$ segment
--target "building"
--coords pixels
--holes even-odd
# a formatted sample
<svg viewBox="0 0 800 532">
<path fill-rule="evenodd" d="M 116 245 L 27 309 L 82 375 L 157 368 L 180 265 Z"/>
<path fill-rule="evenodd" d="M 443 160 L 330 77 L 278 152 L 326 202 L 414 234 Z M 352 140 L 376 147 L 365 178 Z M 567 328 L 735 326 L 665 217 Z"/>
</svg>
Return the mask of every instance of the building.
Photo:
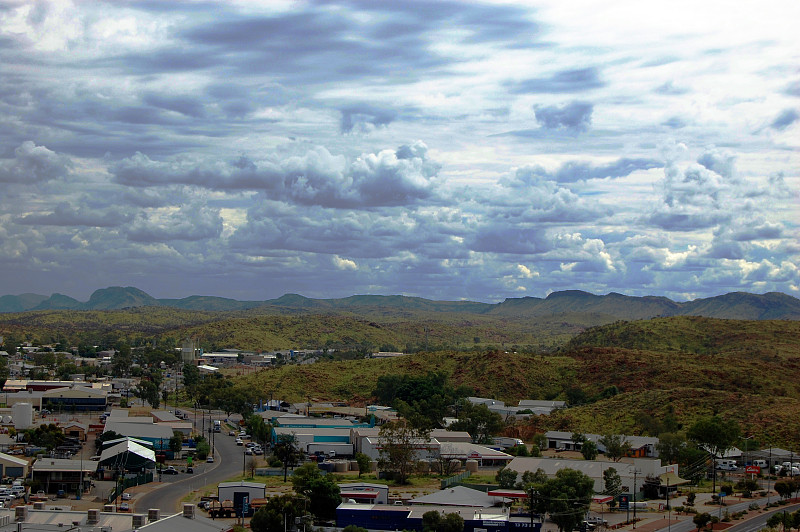
<svg viewBox="0 0 800 532">
<path fill-rule="evenodd" d="M 241 481 L 237 482 L 223 482 L 218 485 L 218 500 L 223 501 L 228 500 L 232 501 L 237 516 L 252 517 L 253 513 L 253 509 L 249 503 L 254 500 L 259 499 L 264 499 L 266 496 L 266 485 L 262 483 Z"/>
<path fill-rule="evenodd" d="M 340 484 L 340 494 L 343 500 L 342 502 L 374 504 L 388 504 L 388 485 L 381 484 L 359 483 L 349 483 L 345 484 Z"/>
<path fill-rule="evenodd" d="M 60 490 L 70 493 L 76 493 L 80 490 L 85 491 L 89 488 L 91 480 L 91 474 L 95 472 L 97 464 L 89 460 L 82 460 L 47 458 L 38 458 L 31 466 L 31 477 L 34 482 L 38 482 L 42 490 L 48 493 L 56 493 Z"/>
<path fill-rule="evenodd" d="M 652 437 L 620 435 L 622 439 L 630 445 L 627 456 L 635 458 L 643 458 L 648 457 L 653 458 L 658 457 L 657 446 L 659 442 L 658 438 Z M 547 441 L 547 448 L 552 449 L 566 451 L 580 451 L 582 443 L 573 441 L 573 433 L 562 431 L 549 431 L 544 434 Z M 600 440 L 604 437 L 596 434 L 583 434 L 585 440 L 595 443 L 599 452 L 605 453 L 606 449 Z"/>
<path fill-rule="evenodd" d="M 483 508 L 450 506 L 412 505 L 400 505 L 343 503 L 336 509 L 336 519 L 337 527 L 342 528 L 352 525 L 373 530 L 422 530 L 422 517 L 425 512 L 434 511 L 444 514 L 458 513 L 464 521 L 464 532 L 479 532 L 489 530 L 493 532 L 541 532 L 541 523 L 531 521 L 529 517 L 518 517 L 510 515 L 505 508 Z"/>
<path fill-rule="evenodd" d="M 4 453 L 0 453 L 0 477 L 24 478 L 28 476 L 29 461 Z"/>
<path fill-rule="evenodd" d="M 643 458 L 628 458 L 618 462 L 591 460 L 576 460 L 552 458 L 516 457 L 505 467 L 517 472 L 519 478 L 526 471 L 534 472 L 541 468 L 550 477 L 554 477 L 557 471 L 568 468 L 582 472 L 594 480 L 594 491 L 600 493 L 605 490 L 603 472 L 610 468 L 614 468 L 621 477 L 623 492 L 633 493 L 641 490 L 647 477 L 659 477 L 666 473 L 673 473 L 678 476 L 678 466 L 673 464 L 662 466 L 660 460 Z"/>
</svg>

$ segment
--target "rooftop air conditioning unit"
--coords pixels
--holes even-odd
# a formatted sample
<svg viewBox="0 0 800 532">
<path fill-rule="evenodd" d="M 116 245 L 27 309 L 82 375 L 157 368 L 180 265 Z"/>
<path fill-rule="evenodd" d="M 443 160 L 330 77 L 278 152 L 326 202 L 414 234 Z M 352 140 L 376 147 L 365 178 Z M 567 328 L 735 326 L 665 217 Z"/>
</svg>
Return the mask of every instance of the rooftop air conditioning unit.
<svg viewBox="0 0 800 532">
<path fill-rule="evenodd" d="M 158 509 L 149 509 L 148 512 L 148 521 L 151 522 L 158 521 L 160 518 L 160 510 Z"/>
<path fill-rule="evenodd" d="M 132 524 L 133 528 L 137 528 L 144 527 L 147 523 L 147 516 L 146 516 L 142 514 L 134 514 L 132 518 Z"/>
<path fill-rule="evenodd" d="M 89 509 L 87 512 L 87 524 L 92 525 L 96 524 L 98 522 L 99 510 L 97 509 Z"/>
<path fill-rule="evenodd" d="M 184 504 L 183 507 L 183 517 L 190 519 L 194 519 L 195 517 L 195 506 L 192 504 Z"/>
</svg>

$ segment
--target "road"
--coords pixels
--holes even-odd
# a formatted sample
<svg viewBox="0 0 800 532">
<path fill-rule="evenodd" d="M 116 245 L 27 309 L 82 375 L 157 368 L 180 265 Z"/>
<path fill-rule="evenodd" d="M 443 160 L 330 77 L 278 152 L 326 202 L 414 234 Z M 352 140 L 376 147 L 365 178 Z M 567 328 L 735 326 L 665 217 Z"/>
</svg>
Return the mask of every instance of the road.
<svg viewBox="0 0 800 532">
<path fill-rule="evenodd" d="M 214 435 L 215 460 L 213 464 L 197 462 L 194 467 L 194 474 L 179 473 L 173 476 L 162 475 L 162 482 L 153 483 L 155 489 L 132 500 L 134 512 L 145 513 L 150 509 L 159 508 L 163 514 L 168 515 L 181 510 L 181 501 L 191 492 L 211 484 L 215 485 L 238 475 L 242 473 L 244 462 L 244 448 L 236 445 L 233 437 L 228 436 L 227 429 Z"/>
<path fill-rule="evenodd" d="M 787 513 L 791 513 L 799 509 L 800 509 L 800 504 L 794 504 L 774 509 L 774 510 L 767 513 L 761 514 L 740 524 L 735 525 L 727 530 L 726 532 L 756 532 L 766 527 L 766 522 L 773 514 L 786 511 Z"/>
<path fill-rule="evenodd" d="M 785 510 L 792 512 L 799 508 L 800 505 L 793 505 L 778 508 L 773 511 L 759 515 L 726 530 L 726 532 L 754 532 L 760 530 L 766 526 L 767 519 L 775 512 L 782 512 Z M 689 532 L 697 527 L 691 519 L 687 519 L 672 523 L 669 527 L 663 528 L 656 532 L 663 532 L 669 530 L 669 532 Z M 748 509 L 749 505 L 754 501 L 748 501 L 727 506 L 722 509 L 721 513 L 733 513 Z M 709 514 L 716 515 L 716 511 L 710 511 Z"/>
</svg>

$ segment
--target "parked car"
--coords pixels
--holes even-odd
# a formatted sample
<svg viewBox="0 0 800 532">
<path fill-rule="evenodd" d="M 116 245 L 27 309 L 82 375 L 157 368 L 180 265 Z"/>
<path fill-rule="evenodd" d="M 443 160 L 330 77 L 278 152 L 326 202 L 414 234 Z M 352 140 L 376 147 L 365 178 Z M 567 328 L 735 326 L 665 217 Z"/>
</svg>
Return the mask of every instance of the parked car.
<svg viewBox="0 0 800 532">
<path fill-rule="evenodd" d="M 253 455 L 254 453 L 252 449 L 252 448 L 247 447 L 245 450 L 245 455 Z"/>
<path fill-rule="evenodd" d="M 179 473 L 178 472 L 173 466 L 169 466 L 161 471 L 164 474 L 176 475 Z"/>
<path fill-rule="evenodd" d="M 232 430 L 233 431 L 229 431 L 229 436 L 236 436 L 237 433 L 236 432 Z"/>
<path fill-rule="evenodd" d="M 187 467 L 186 472 L 188 474 L 193 474 L 193 468 L 191 467 Z"/>
<path fill-rule="evenodd" d="M 207 463 L 214 463 L 214 457 L 211 455 L 209 455 L 206 460 Z"/>
<path fill-rule="evenodd" d="M 126 492 L 125 491 L 122 495 L 122 500 L 124 501 L 131 500 L 132 497 L 130 493 Z"/>
<path fill-rule="evenodd" d="M 126 502 L 124 502 L 120 504 L 119 509 L 120 512 L 129 512 L 130 510 L 130 505 Z"/>
<path fill-rule="evenodd" d="M 241 438 L 237 438 L 235 441 L 237 445 L 241 446 L 245 444 Z"/>
</svg>

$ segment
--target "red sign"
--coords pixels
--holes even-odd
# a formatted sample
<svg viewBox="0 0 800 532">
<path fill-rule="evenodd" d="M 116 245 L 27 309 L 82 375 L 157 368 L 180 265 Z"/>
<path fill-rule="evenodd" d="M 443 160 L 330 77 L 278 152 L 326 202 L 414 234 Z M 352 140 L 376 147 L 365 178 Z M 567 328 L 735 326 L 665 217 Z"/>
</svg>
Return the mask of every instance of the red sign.
<svg viewBox="0 0 800 532">
<path fill-rule="evenodd" d="M 757 474 L 761 472 L 761 468 L 758 466 L 747 466 L 745 469 L 746 473 L 748 473 Z"/>
</svg>

